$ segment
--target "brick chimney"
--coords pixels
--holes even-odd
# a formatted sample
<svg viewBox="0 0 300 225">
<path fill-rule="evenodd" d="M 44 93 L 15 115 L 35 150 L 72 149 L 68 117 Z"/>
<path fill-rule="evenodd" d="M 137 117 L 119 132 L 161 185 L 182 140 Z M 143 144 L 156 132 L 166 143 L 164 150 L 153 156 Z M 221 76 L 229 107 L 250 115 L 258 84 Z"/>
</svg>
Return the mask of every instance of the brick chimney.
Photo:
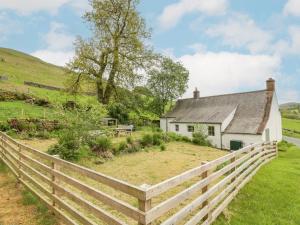
<svg viewBox="0 0 300 225">
<path fill-rule="evenodd" d="M 271 78 L 270 78 L 266 81 L 266 85 L 267 91 L 274 92 L 275 90 L 275 80 Z"/>
<path fill-rule="evenodd" d="M 195 90 L 193 93 L 193 98 L 196 99 L 200 98 L 200 93 L 196 87 Z"/>
</svg>

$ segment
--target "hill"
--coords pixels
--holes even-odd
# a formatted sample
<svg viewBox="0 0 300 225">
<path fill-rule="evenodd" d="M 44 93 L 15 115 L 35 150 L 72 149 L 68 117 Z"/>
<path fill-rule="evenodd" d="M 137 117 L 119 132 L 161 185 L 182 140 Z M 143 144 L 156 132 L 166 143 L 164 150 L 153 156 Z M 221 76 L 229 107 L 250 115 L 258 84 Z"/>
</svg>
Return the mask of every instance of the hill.
<svg viewBox="0 0 300 225">
<path fill-rule="evenodd" d="M 63 68 L 45 62 L 37 58 L 32 56 L 15 50 L 4 48 L 0 48 L 0 76 L 4 76 L 8 78 L 7 82 L 0 82 L 0 88 L 4 88 L 7 86 L 9 86 L 11 90 L 11 85 L 14 84 L 19 88 L 23 86 L 24 81 L 29 81 L 36 82 L 48 85 L 63 87 L 66 80 L 68 76 Z"/>
<path fill-rule="evenodd" d="M 290 103 L 285 103 L 280 105 L 280 109 L 290 109 L 299 108 L 300 107 L 300 103 L 292 102 L 288 102 Z"/>
</svg>

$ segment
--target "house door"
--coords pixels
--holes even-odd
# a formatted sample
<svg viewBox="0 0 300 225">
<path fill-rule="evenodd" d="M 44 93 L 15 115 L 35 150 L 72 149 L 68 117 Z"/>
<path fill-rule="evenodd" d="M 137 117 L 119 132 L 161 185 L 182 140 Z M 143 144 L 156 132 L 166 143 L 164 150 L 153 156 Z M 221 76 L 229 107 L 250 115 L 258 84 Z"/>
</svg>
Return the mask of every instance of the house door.
<svg viewBox="0 0 300 225">
<path fill-rule="evenodd" d="M 232 140 L 230 142 L 230 150 L 231 150 L 235 151 L 240 149 L 243 148 L 243 142 L 242 141 Z"/>
<path fill-rule="evenodd" d="M 266 142 L 269 142 L 270 140 L 270 131 L 268 127 L 265 131 L 265 138 Z"/>
</svg>

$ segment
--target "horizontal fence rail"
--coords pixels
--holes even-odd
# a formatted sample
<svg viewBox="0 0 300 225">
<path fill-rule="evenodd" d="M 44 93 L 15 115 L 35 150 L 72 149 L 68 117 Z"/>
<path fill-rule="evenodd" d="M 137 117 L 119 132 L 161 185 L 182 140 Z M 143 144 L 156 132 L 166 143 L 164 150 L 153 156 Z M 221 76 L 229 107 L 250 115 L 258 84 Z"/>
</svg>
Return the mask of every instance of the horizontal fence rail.
<svg viewBox="0 0 300 225">
<path fill-rule="evenodd" d="M 254 144 L 209 162 L 204 162 L 197 167 L 155 185 L 144 185 L 139 187 L 66 161 L 21 144 L 0 131 L 0 158 L 10 169 L 21 183 L 38 196 L 66 224 L 85 224 L 89 225 L 104 224 L 120 225 L 131 224 L 158 224 L 169 225 L 185 223 L 189 225 L 196 224 L 209 225 L 219 216 L 241 189 L 265 163 L 277 156 L 277 147 L 276 142 Z M 107 192 L 108 188 L 115 192 Z M 92 183 L 85 181 L 89 179 Z"/>
</svg>

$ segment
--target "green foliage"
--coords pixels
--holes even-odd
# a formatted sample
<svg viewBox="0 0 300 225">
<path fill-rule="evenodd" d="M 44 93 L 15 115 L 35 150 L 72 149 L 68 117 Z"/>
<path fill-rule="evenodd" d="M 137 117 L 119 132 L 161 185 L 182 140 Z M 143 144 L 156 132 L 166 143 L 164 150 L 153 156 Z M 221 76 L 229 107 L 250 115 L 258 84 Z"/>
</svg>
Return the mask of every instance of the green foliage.
<svg viewBox="0 0 300 225">
<path fill-rule="evenodd" d="M 0 160 L 0 173 L 4 173 L 8 172 L 8 168 L 5 164 L 5 163 Z"/>
<path fill-rule="evenodd" d="M 211 143 L 203 133 L 199 132 L 197 132 L 193 133 L 193 135 L 192 142 L 197 145 L 203 146 L 207 146 L 211 147 L 212 145 Z"/>
<path fill-rule="evenodd" d="M 5 132 L 9 130 L 10 128 L 9 124 L 6 122 L 0 122 L 0 131 Z"/>
<path fill-rule="evenodd" d="M 26 206 L 31 205 L 36 205 L 38 202 L 39 201 L 37 197 L 29 191 L 25 189 L 25 190 L 22 191 L 22 204 Z"/>
<path fill-rule="evenodd" d="M 295 146 L 295 145 L 286 141 L 282 141 L 278 143 L 278 147 L 279 151 L 286 151 L 290 148 L 294 146 Z"/>
<path fill-rule="evenodd" d="M 165 144 L 161 144 L 160 146 L 160 150 L 163 151 L 167 150 L 166 149 L 166 148 Z"/>
<path fill-rule="evenodd" d="M 96 138 L 94 142 L 90 143 L 90 147 L 91 147 L 93 151 L 102 152 L 108 151 L 111 150 L 112 146 L 112 142 L 111 139 L 105 136 L 101 136 L 101 137 Z"/>
<path fill-rule="evenodd" d="M 108 106 L 108 112 L 111 117 L 114 118 L 119 119 L 117 120 L 121 123 L 127 123 L 129 118 L 128 112 L 128 108 L 124 105 L 121 103 L 113 103 Z"/>
<path fill-rule="evenodd" d="M 126 139 L 126 140 L 128 144 L 132 144 L 133 142 L 133 138 L 130 136 L 129 135 Z"/>
<path fill-rule="evenodd" d="M 148 147 L 152 145 L 153 143 L 153 135 L 149 134 L 144 134 L 142 137 L 141 141 L 140 139 L 140 144 L 144 147 Z"/>
<path fill-rule="evenodd" d="M 189 137 L 178 134 L 174 132 L 168 132 L 167 135 L 169 141 L 178 141 L 187 142 L 191 142 L 191 139 Z"/>
<path fill-rule="evenodd" d="M 156 109 L 156 113 L 160 116 L 164 114 L 167 105 L 175 100 L 181 96 L 185 92 L 187 88 L 187 84 L 189 77 L 189 71 L 179 62 L 175 62 L 170 58 L 161 56 L 160 60 L 159 65 L 155 65 L 154 69 L 151 69 L 149 73 L 150 77 L 147 85 L 151 91 L 154 97 L 153 108 Z"/>
<path fill-rule="evenodd" d="M 71 130 L 65 130 L 59 137 L 59 143 L 49 148 L 48 153 L 52 155 L 57 155 L 57 154 L 63 159 L 71 161 L 78 161 L 81 155 L 80 148 L 80 140 L 77 134 Z"/>
<path fill-rule="evenodd" d="M 149 47 L 145 45 L 145 40 L 149 39 L 150 33 L 146 28 L 144 20 L 137 11 L 138 0 L 131 0 L 127 1 L 121 0 L 112 1 L 106 0 L 101 1 L 97 0 L 90 0 L 92 10 L 88 12 L 84 15 L 84 19 L 89 23 L 92 31 L 92 37 L 85 40 L 78 38 L 75 45 L 76 53 L 74 60 L 68 64 L 68 69 L 78 74 L 74 78 L 70 88 L 75 91 L 80 88 L 82 82 L 86 81 L 93 82 L 97 89 L 98 101 L 104 104 L 109 103 L 116 86 L 125 86 L 123 87 L 133 86 L 141 77 L 140 69 L 144 69 L 151 60 L 152 55 Z"/>
<path fill-rule="evenodd" d="M 154 133 L 152 137 L 153 143 L 153 145 L 157 145 L 158 146 L 162 144 L 163 140 L 163 134 L 161 133 Z"/>
</svg>

